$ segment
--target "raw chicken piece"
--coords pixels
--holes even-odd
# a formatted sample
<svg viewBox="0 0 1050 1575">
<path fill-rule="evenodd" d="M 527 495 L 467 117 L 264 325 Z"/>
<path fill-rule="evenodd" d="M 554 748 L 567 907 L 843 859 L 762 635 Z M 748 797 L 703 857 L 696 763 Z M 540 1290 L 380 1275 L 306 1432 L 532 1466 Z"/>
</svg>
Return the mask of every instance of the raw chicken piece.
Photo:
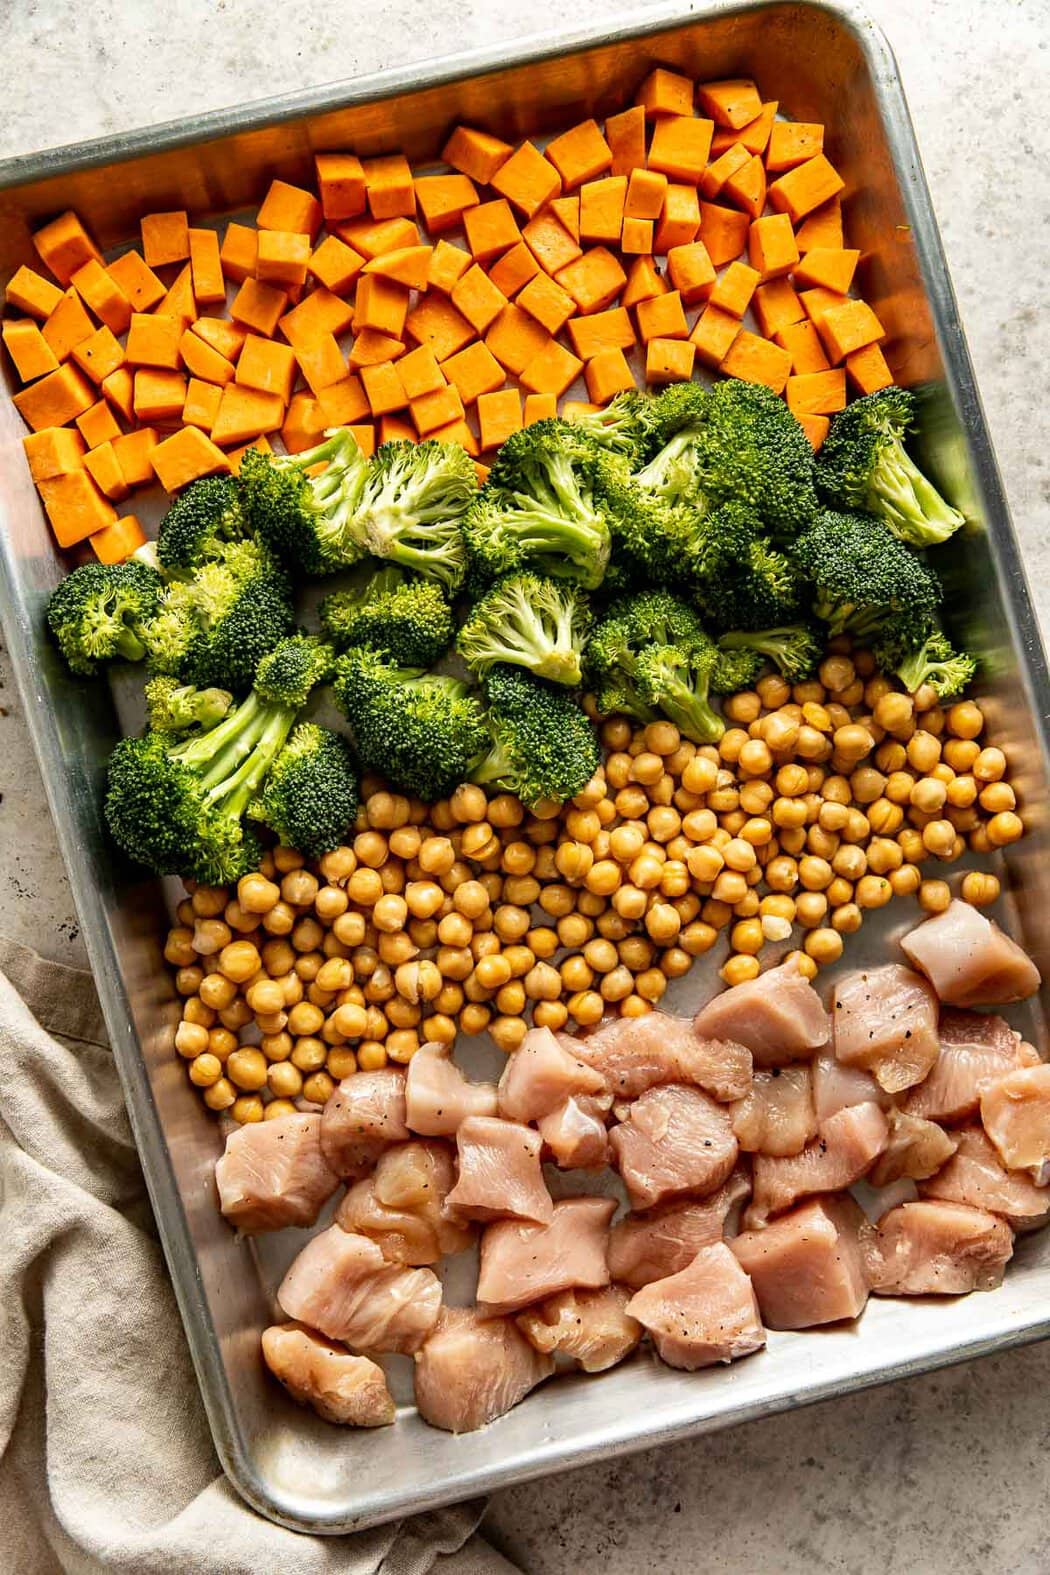
<svg viewBox="0 0 1050 1575">
<path fill-rule="evenodd" d="M 1041 982 L 1039 971 L 1023 949 L 975 907 L 956 898 L 943 913 L 934 915 L 904 937 L 900 944 L 911 962 L 928 977 L 941 1001 L 955 1006 L 1004 1005 L 1028 998 L 1038 990 Z"/>
<path fill-rule="evenodd" d="M 674 1084 L 649 1089 L 632 1104 L 625 1121 L 611 1130 L 609 1140 L 633 1209 L 647 1208 L 674 1196 L 684 1194 L 707 1195 L 722 1185 L 734 1167 L 738 1151 L 728 1111 L 698 1089 Z"/>
<path fill-rule="evenodd" d="M 701 1249 L 688 1267 L 676 1274 L 643 1287 L 627 1303 L 627 1313 L 637 1319 L 650 1334 L 661 1358 L 669 1365 L 691 1371 L 720 1362 L 729 1362 L 763 1347 L 766 1337 L 752 1283 L 727 1245 L 717 1242 Z"/>
<path fill-rule="evenodd" d="M 1031 1047 L 1022 1044 L 1019 1035 L 999 1016 L 949 1009 L 941 1012 L 938 1030 L 941 1052 L 934 1066 L 923 1083 L 909 1091 L 902 1107 L 909 1113 L 936 1121 L 960 1122 L 977 1113 L 982 1085 L 1019 1065 L 1039 1064 L 1039 1057 Z"/>
<path fill-rule="evenodd" d="M 844 1108 L 864 1103 L 874 1102 L 887 1109 L 894 1101 L 876 1082 L 870 1073 L 857 1068 L 841 1065 L 830 1050 L 821 1052 L 812 1063 L 814 1103 L 818 1125 Z"/>
<path fill-rule="evenodd" d="M 753 1283 L 764 1324 L 772 1329 L 801 1329 L 858 1317 L 866 1303 L 868 1293 L 858 1235 L 865 1218 L 854 1200 L 847 1195 L 840 1197 L 822 1197 L 790 1211 L 760 1230 L 742 1232 L 729 1244 Z"/>
<path fill-rule="evenodd" d="M 866 1276 L 871 1290 L 882 1295 L 964 1294 L 976 1290 L 992 1290 L 1002 1282 L 1006 1263 L 1012 1255 L 1013 1239 L 1009 1226 L 994 1214 L 958 1203 L 922 1200 L 892 1208 L 874 1225 L 866 1224 L 860 1233 Z"/>
<path fill-rule="evenodd" d="M 723 1239 L 725 1221 L 736 1204 L 750 1196 L 750 1179 L 743 1170 L 736 1170 L 721 1189 L 708 1198 L 670 1203 L 646 1213 L 628 1214 L 616 1223 L 610 1234 L 608 1261 L 611 1277 L 635 1289 L 677 1273 L 688 1266 L 701 1248 Z"/>
<path fill-rule="evenodd" d="M 722 1043 L 698 1036 L 690 1020 L 654 1011 L 640 1018 L 617 1018 L 580 1040 L 561 1035 L 559 1040 L 584 1062 L 600 1072 L 617 1098 L 633 1099 L 652 1087 L 672 1082 L 697 1085 L 721 1101 L 741 1098 L 747 1093 L 751 1079 L 751 1056 L 741 1043 Z"/>
<path fill-rule="evenodd" d="M 411 1135 L 405 1122 L 405 1073 L 397 1068 L 387 1067 L 376 1071 L 355 1073 L 341 1081 L 328 1100 L 321 1115 L 320 1139 L 322 1152 L 332 1169 L 343 1178 L 357 1180 L 369 1173 L 380 1155 L 391 1143 L 403 1141 Z"/>
<path fill-rule="evenodd" d="M 808 1064 L 756 1071 L 750 1094 L 731 1107 L 732 1126 L 742 1151 L 783 1156 L 797 1154 L 817 1132 L 817 1122 L 813 1098 L 812 1072 Z"/>
<path fill-rule="evenodd" d="M 428 1136 L 454 1136 L 461 1122 L 469 1116 L 496 1116 L 498 1110 L 496 1086 L 487 1082 L 471 1083 L 452 1060 L 449 1048 L 431 1043 L 422 1045 L 408 1063 L 406 1082 L 406 1123 L 413 1132 Z"/>
<path fill-rule="evenodd" d="M 923 976 L 894 962 L 885 966 L 847 974 L 835 986 L 831 1000 L 831 1022 L 835 1059 L 845 1066 L 862 1066 L 888 1094 L 897 1094 L 923 1080 L 937 1058 L 941 1047 L 937 1035 L 937 998 Z"/>
<path fill-rule="evenodd" d="M 615 1199 L 582 1196 L 554 1203 L 551 1223 L 538 1226 L 505 1219 L 488 1226 L 482 1234 L 476 1302 L 490 1315 L 509 1313 L 571 1287 L 598 1288 L 608 1285 L 610 1277 L 606 1259 L 609 1223 L 617 1207 Z"/>
<path fill-rule="evenodd" d="M 888 1134 L 887 1120 L 882 1110 L 873 1102 L 845 1108 L 822 1124 L 817 1137 L 797 1156 L 779 1158 L 756 1155 L 753 1164 L 753 1200 L 745 1216 L 745 1228 L 763 1225 L 770 1215 L 783 1212 L 801 1199 L 816 1194 L 841 1190 L 861 1178 L 884 1148 Z"/>
<path fill-rule="evenodd" d="M 312 1407 L 325 1421 L 368 1428 L 389 1425 L 396 1420 L 396 1409 L 381 1368 L 366 1357 L 353 1354 L 298 1323 L 292 1322 L 268 1327 L 260 1338 L 265 1365 L 297 1402 Z"/>
<path fill-rule="evenodd" d="M 723 990 L 702 1008 L 693 1022 L 698 1034 L 741 1044 L 751 1050 L 756 1067 L 782 1066 L 797 1060 L 806 1060 L 827 1043 L 829 1035 L 828 1017 L 818 994 L 793 960 L 765 971 L 756 978 Z"/>
<path fill-rule="evenodd" d="M 437 1327 L 415 1357 L 415 1398 L 419 1415 L 431 1425 L 455 1433 L 474 1431 L 510 1410 L 533 1388 L 554 1373 L 554 1359 L 535 1350 L 509 1318 L 482 1319 L 472 1308 L 445 1308 Z"/>
<path fill-rule="evenodd" d="M 214 1167 L 222 1212 L 244 1235 L 292 1226 L 304 1227 L 314 1224 L 322 1207 L 340 1185 L 339 1178 L 326 1162 L 319 1140 L 322 1117 L 314 1113 L 295 1113 L 273 1121 L 243 1125 L 229 1135 L 224 1152 Z"/>
<path fill-rule="evenodd" d="M 442 1305 L 441 1284 L 428 1268 L 408 1268 L 386 1262 L 376 1242 L 333 1225 L 313 1238 L 292 1262 L 276 1294 L 280 1306 L 289 1316 L 357 1349 L 367 1351 L 414 1352 L 435 1325 Z"/>
<path fill-rule="evenodd" d="M 571 1097 L 581 1095 L 600 1095 L 607 1091 L 605 1077 L 568 1050 L 566 1038 L 560 1042 L 549 1028 L 540 1027 L 528 1030 L 520 1047 L 509 1055 L 498 1086 L 499 1114 L 506 1119 L 528 1123 L 537 1121 L 561 1106 Z"/>
<path fill-rule="evenodd" d="M 443 1256 L 464 1250 L 473 1240 L 472 1228 L 450 1217 L 444 1203 L 456 1180 L 453 1149 L 443 1142 L 414 1140 L 391 1147 L 379 1158 L 373 1175 L 354 1184 L 343 1199 L 335 1218 L 343 1229 L 375 1239 L 387 1259 L 416 1266 L 438 1263 Z"/>
<path fill-rule="evenodd" d="M 1043 1223 L 1050 1211 L 1050 1190 L 1036 1185 L 1025 1173 L 1006 1169 L 993 1143 L 979 1126 L 961 1128 L 956 1153 L 936 1175 L 920 1185 L 922 1196 L 957 1202 L 1004 1216 L 1017 1231 L 1035 1228 Z"/>
<path fill-rule="evenodd" d="M 982 1125 L 1004 1164 L 1011 1170 L 1027 1172 L 1038 1185 L 1045 1185 L 1050 1179 L 1050 1065 L 1015 1070 L 983 1086 L 980 1103 Z"/>
<path fill-rule="evenodd" d="M 556 1164 L 562 1168 L 599 1169 L 609 1163 L 609 1147 L 603 1107 L 605 1099 L 598 1100 L 588 1096 L 569 1099 L 538 1121 L 538 1129 Z"/>
<path fill-rule="evenodd" d="M 935 1174 L 955 1152 L 957 1140 L 937 1124 L 892 1107 L 887 1113 L 889 1132 L 887 1143 L 867 1178 L 873 1187 L 882 1188 L 902 1179 L 923 1180 Z"/>
<path fill-rule="evenodd" d="M 541 1165 L 542 1138 L 540 1134 L 518 1123 L 487 1117 L 469 1117 L 461 1122 L 456 1135 L 459 1167 L 458 1182 L 446 1200 L 447 1207 L 463 1217 L 485 1221 L 506 1216 L 532 1221 L 549 1222 L 553 1216 L 553 1204 L 543 1179 Z"/>
<path fill-rule="evenodd" d="M 611 1285 L 597 1290 L 568 1289 L 518 1316 L 516 1322 L 530 1343 L 540 1352 L 571 1357 L 583 1371 L 590 1373 L 607 1370 L 621 1361 L 635 1349 L 642 1336 L 642 1326 L 625 1312 L 630 1293 L 622 1287 Z"/>
</svg>

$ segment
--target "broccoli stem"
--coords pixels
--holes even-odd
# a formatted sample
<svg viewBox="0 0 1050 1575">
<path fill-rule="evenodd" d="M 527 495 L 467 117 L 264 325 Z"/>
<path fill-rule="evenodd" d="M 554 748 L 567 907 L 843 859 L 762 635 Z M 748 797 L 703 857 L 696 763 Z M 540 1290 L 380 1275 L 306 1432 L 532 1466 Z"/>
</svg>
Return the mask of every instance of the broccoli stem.
<svg viewBox="0 0 1050 1575">
<path fill-rule="evenodd" d="M 146 656 L 146 647 L 131 628 L 125 625 L 117 637 L 115 644 L 120 657 L 130 662 L 139 662 Z"/>
<path fill-rule="evenodd" d="M 659 695 L 659 707 L 688 739 L 697 744 L 717 742 L 725 732 L 725 724 L 706 699 L 699 696 L 685 683 L 672 679 Z"/>
<path fill-rule="evenodd" d="M 236 711 L 205 734 L 171 750 L 171 755 L 200 773 L 201 786 L 210 805 L 222 800 L 234 813 L 241 813 L 254 795 L 289 733 L 296 714 L 293 708 L 268 705 L 253 691 Z"/>
<path fill-rule="evenodd" d="M 871 476 L 870 485 L 881 505 L 887 524 L 897 537 L 908 544 L 917 547 L 937 544 L 949 538 L 964 522 L 964 517 L 948 503 L 914 463 L 901 443 L 895 442 L 884 445 Z"/>
</svg>

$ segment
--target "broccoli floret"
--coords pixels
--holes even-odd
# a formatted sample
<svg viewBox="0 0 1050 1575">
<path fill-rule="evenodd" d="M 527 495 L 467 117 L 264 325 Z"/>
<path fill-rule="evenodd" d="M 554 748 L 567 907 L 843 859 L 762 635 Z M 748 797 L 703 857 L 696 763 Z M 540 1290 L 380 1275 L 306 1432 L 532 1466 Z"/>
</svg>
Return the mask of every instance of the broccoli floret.
<svg viewBox="0 0 1050 1575">
<path fill-rule="evenodd" d="M 696 577 L 697 594 L 706 619 L 717 630 L 775 627 L 795 620 L 803 602 L 804 577 L 796 563 L 764 537 L 758 537 L 742 548 L 738 559 L 725 558 L 720 572 Z"/>
<path fill-rule="evenodd" d="M 564 689 L 532 676 L 519 667 L 496 665 L 486 676 L 488 748 L 469 774 L 471 781 L 515 793 L 526 805 L 545 800 L 563 802 L 580 792 L 596 771 L 602 758 L 595 729 L 585 713 Z"/>
<path fill-rule="evenodd" d="M 947 540 L 964 522 L 964 515 L 947 503 L 914 463 L 905 447 L 905 437 L 915 424 L 915 398 L 910 392 L 895 386 L 858 398 L 835 416 L 816 462 L 816 479 L 821 492 L 834 507 L 859 510 L 877 517 L 901 540 L 918 549 Z"/>
<path fill-rule="evenodd" d="M 635 475 L 635 482 L 647 492 L 671 504 L 692 503 L 704 508 L 697 470 L 697 454 L 701 429 L 695 426 L 687 426 L 674 433 Z"/>
<path fill-rule="evenodd" d="M 814 614 L 829 626 L 830 635 L 849 633 L 862 642 L 893 641 L 901 651 L 916 649 L 926 639 L 942 595 L 940 583 L 919 557 L 902 544 L 881 521 L 866 516 L 825 511 L 795 545 L 795 558 L 815 586 Z"/>
<path fill-rule="evenodd" d="M 368 467 L 354 524 L 355 537 L 363 550 L 441 583 L 451 595 L 459 588 L 467 566 L 461 521 L 479 488 L 473 462 L 461 445 L 430 440 L 417 444 L 402 440 L 381 445 Z"/>
<path fill-rule="evenodd" d="M 667 385 L 653 402 L 654 408 L 651 416 L 652 434 L 651 449 L 652 453 L 666 444 L 677 434 L 686 429 L 695 429 L 704 422 L 711 391 L 703 384 L 692 380 Z"/>
<path fill-rule="evenodd" d="M 705 406 L 695 458 L 699 489 L 712 505 L 735 497 L 751 506 L 767 532 L 779 541 L 790 542 L 813 521 L 819 507 L 814 482 L 813 452 L 806 434 L 784 402 L 765 386 L 728 378 L 711 389 Z"/>
<path fill-rule="evenodd" d="M 233 697 L 228 691 L 215 687 L 199 689 L 191 685 L 181 685 L 177 679 L 164 675 L 157 675 L 146 684 L 144 693 L 149 728 L 154 732 L 183 733 L 194 731 L 206 731 L 222 720 L 228 713 L 233 703 Z"/>
<path fill-rule="evenodd" d="M 501 447 L 489 478 L 464 520 L 464 532 L 474 571 L 479 579 L 494 579 L 526 569 L 557 578 L 567 578 L 591 590 L 601 583 L 609 557 L 611 541 L 607 490 L 616 461 L 566 422 L 545 419 L 513 434 Z"/>
<path fill-rule="evenodd" d="M 790 683 L 802 682 L 811 676 L 822 656 L 823 643 L 817 632 L 805 623 L 787 626 L 755 631 L 732 631 L 721 636 L 718 643 L 721 650 L 726 653 L 751 652 L 772 662 Z"/>
<path fill-rule="evenodd" d="M 968 653 L 956 651 L 941 630 L 934 628 L 919 647 L 906 652 L 894 641 L 875 646 L 875 656 L 882 670 L 895 672 L 909 694 L 914 694 L 923 684 L 930 684 L 940 701 L 953 699 L 963 692 L 973 680 L 977 669 L 976 659 Z"/>
<path fill-rule="evenodd" d="M 312 690 L 329 679 L 334 672 L 335 651 L 317 636 L 300 634 L 284 639 L 259 661 L 255 679 L 255 690 L 267 702 L 300 708 L 305 705 Z"/>
<path fill-rule="evenodd" d="M 709 640 L 685 646 L 673 645 L 647 646 L 637 653 L 635 671 L 635 682 L 642 699 L 671 719 L 685 737 L 698 744 L 717 741 L 724 733 L 725 723 L 711 706 L 709 700 L 711 677 L 717 663 L 717 650 Z"/>
<path fill-rule="evenodd" d="M 620 600 L 596 626 L 586 649 L 586 665 L 600 711 L 607 715 L 616 710 L 646 723 L 663 710 L 694 742 L 708 742 L 721 736 L 725 726 L 708 704 L 708 693 L 718 660 L 718 651 L 706 633 L 697 612 L 685 602 L 665 592 L 648 592 Z"/>
<path fill-rule="evenodd" d="M 355 646 L 338 660 L 333 690 L 336 700 L 352 725 L 358 756 L 364 768 L 381 773 L 392 785 L 431 803 L 465 780 L 471 763 L 488 744 L 483 707 L 465 684 L 453 678 L 395 667 L 378 650 Z"/>
<path fill-rule="evenodd" d="M 215 544 L 215 556 L 199 565 L 189 578 L 173 580 L 165 590 L 158 613 L 143 632 L 152 670 L 201 687 L 217 685 L 237 690 L 249 687 L 260 659 L 296 628 L 290 583 L 260 541 L 250 539 Z"/>
<path fill-rule="evenodd" d="M 322 602 L 319 611 L 322 630 L 333 645 L 342 650 L 354 645 L 370 645 L 387 653 L 394 662 L 405 667 L 426 667 L 444 655 L 452 641 L 454 629 L 451 609 L 442 588 L 436 581 L 408 575 L 390 564 L 375 571 L 368 580 L 353 588 L 334 592 Z"/>
<path fill-rule="evenodd" d="M 292 846 L 309 857 L 319 857 L 341 845 L 354 825 L 358 807 L 358 784 L 352 755 L 346 740 L 332 731 L 309 721 L 297 723 L 268 773 L 261 798 L 250 807 L 251 814 L 274 830 L 283 845 Z"/>
<path fill-rule="evenodd" d="M 323 443 L 295 455 L 273 456 L 250 448 L 243 458 L 240 474 L 241 501 L 251 528 L 276 556 L 304 575 L 323 576 L 354 565 L 365 553 L 353 525 L 369 465 L 348 428 L 339 428 L 325 434 Z"/>
<path fill-rule="evenodd" d="M 167 570 L 192 569 L 214 553 L 216 542 L 242 540 L 251 533 L 242 505 L 239 487 L 233 477 L 216 475 L 199 479 L 188 486 L 173 502 L 160 524 L 156 547 L 159 563 Z"/>
<path fill-rule="evenodd" d="M 499 662 L 525 666 L 538 677 L 572 686 L 580 684 L 582 674 L 581 655 L 590 621 L 587 598 L 572 586 L 524 572 L 500 581 L 476 603 L 457 637 L 457 649 L 470 668 L 482 674 Z"/>
<path fill-rule="evenodd" d="M 127 562 L 110 565 L 95 563 L 78 566 L 56 587 L 47 604 L 47 621 L 60 650 L 71 670 L 82 676 L 95 676 L 101 665 L 118 661 L 140 662 L 146 654 L 144 630 L 157 616 L 164 584 L 158 573 L 141 563 Z"/>
<path fill-rule="evenodd" d="M 710 691 L 716 694 L 732 694 L 751 688 L 765 664 L 765 659 L 759 652 L 746 648 L 727 650 L 718 646 L 717 658 L 710 677 Z"/>
<path fill-rule="evenodd" d="M 603 448 L 626 459 L 633 466 L 643 462 L 652 445 L 657 426 L 658 401 L 648 394 L 635 390 L 625 390 L 617 395 L 602 409 L 574 414 L 570 419 L 573 426 L 577 426 Z"/>
</svg>

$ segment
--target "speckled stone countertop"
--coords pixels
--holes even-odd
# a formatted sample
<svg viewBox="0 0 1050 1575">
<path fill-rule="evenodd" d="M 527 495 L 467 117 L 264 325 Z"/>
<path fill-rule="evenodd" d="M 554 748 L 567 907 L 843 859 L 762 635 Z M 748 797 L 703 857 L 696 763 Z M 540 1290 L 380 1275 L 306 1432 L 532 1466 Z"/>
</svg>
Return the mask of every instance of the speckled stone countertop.
<svg viewBox="0 0 1050 1575">
<path fill-rule="evenodd" d="M 933 1575 L 980 1569 L 983 1575 L 1043 1575 L 1050 1567 L 1050 1530 L 1046 1512 L 1050 1346 L 1037 1346 L 668 1448 L 502 1492 L 491 1503 L 488 1534 L 532 1575 L 571 1575 L 600 1566 L 609 1575 L 703 1571 L 780 1575 L 897 1571 Z M 1044 631 L 1050 629 L 1050 420 L 1038 389 L 1050 358 L 1050 318 L 1045 310 L 1045 252 L 1050 230 L 1050 144 L 1044 92 L 1050 76 L 1050 0 L 868 0 L 870 12 L 886 30 L 901 67 L 983 398 Z M 308 0 L 279 15 L 267 0 L 101 0 L 88 8 L 63 0 L 5 0 L 0 6 L 0 55 L 6 68 L 0 106 L 0 157 L 17 154 L 555 28 L 567 14 L 554 0 L 362 0 L 350 10 Z M 83 946 L 22 718 L 5 673 L 0 728 L 0 930 L 58 959 L 84 965 Z M 608 0 L 573 0 L 572 27 L 607 19 Z"/>
</svg>

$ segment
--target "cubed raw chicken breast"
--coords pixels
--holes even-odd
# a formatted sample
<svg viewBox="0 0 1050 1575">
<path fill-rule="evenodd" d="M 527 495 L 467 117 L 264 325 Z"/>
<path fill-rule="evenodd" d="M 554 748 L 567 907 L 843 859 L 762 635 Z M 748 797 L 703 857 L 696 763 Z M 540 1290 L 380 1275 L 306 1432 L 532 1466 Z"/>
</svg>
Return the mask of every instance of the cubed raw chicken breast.
<svg viewBox="0 0 1050 1575">
<path fill-rule="evenodd" d="M 584 1372 L 593 1373 L 607 1370 L 621 1361 L 635 1349 L 642 1336 L 642 1326 L 625 1312 L 630 1293 L 622 1286 L 612 1285 L 596 1290 L 569 1289 L 518 1315 L 516 1320 L 519 1328 L 535 1349 L 546 1354 L 572 1358 Z"/>
<path fill-rule="evenodd" d="M 737 1159 L 738 1147 L 728 1111 L 697 1088 L 670 1084 L 650 1089 L 633 1102 L 625 1120 L 610 1131 L 609 1140 L 633 1209 L 645 1209 L 684 1193 L 703 1196 L 716 1190 L 729 1176 Z"/>
<path fill-rule="evenodd" d="M 992 1213 L 962 1204 L 944 1201 L 922 1200 L 902 1204 L 886 1212 L 875 1225 L 865 1225 L 860 1233 L 867 1280 L 872 1291 L 880 1295 L 961 1295 L 976 1290 L 992 1290 L 1002 1282 L 1005 1267 L 1013 1251 L 1013 1234 L 1005 1221 Z"/>
<path fill-rule="evenodd" d="M 929 978 L 941 1002 L 957 1006 L 1004 1005 L 1026 999 L 1038 990 L 1041 982 L 1039 971 L 1024 950 L 987 917 L 965 901 L 956 899 L 941 913 L 929 918 L 903 938 L 900 944 L 911 962 Z"/>
<path fill-rule="evenodd" d="M 414 1352 L 436 1323 L 442 1304 L 441 1284 L 429 1268 L 409 1268 L 387 1262 L 376 1242 L 333 1225 L 313 1238 L 293 1260 L 277 1292 L 278 1303 L 286 1314 L 359 1351 Z"/>
<path fill-rule="evenodd" d="M 223 1154 L 214 1166 L 222 1214 L 244 1235 L 281 1229 L 287 1226 L 305 1227 L 314 1224 L 324 1204 L 341 1184 L 322 1153 L 320 1143 L 321 1115 L 314 1113 L 294 1113 L 276 1120 L 243 1125 L 230 1134 Z"/>
<path fill-rule="evenodd" d="M 967 1126 L 959 1130 L 957 1151 L 935 1176 L 919 1185 L 923 1197 L 945 1199 L 1004 1216 L 1017 1231 L 1032 1229 L 1042 1224 L 1050 1211 L 1050 1190 L 1037 1185 L 1022 1171 L 1008 1169 L 1003 1163 L 997 1150 L 981 1127 Z"/>
<path fill-rule="evenodd" d="M 867 1178 L 872 1186 L 881 1188 L 903 1179 L 918 1181 L 932 1176 L 945 1164 L 955 1151 L 958 1140 L 936 1124 L 893 1107 L 887 1113 L 889 1132 L 886 1146 L 875 1162 Z"/>
<path fill-rule="evenodd" d="M 422 1045 L 408 1063 L 406 1078 L 406 1122 L 411 1131 L 426 1136 L 454 1136 L 461 1122 L 469 1116 L 496 1117 L 498 1107 L 496 1086 L 490 1082 L 470 1082 L 454 1062 L 449 1048 L 433 1043 Z"/>
<path fill-rule="evenodd" d="M 562 1105 L 571 1097 L 582 1095 L 600 1095 L 607 1092 L 605 1077 L 566 1048 L 568 1040 L 560 1041 L 549 1028 L 541 1027 L 528 1030 L 520 1047 L 509 1055 L 498 1086 L 499 1115 L 507 1119 L 525 1123 L 536 1122 Z"/>
<path fill-rule="evenodd" d="M 751 1051 L 755 1067 L 783 1066 L 798 1060 L 807 1060 L 829 1041 L 828 1017 L 819 996 L 793 959 L 759 974 L 756 978 L 723 990 L 702 1008 L 693 1022 L 699 1036 L 739 1043 Z"/>
<path fill-rule="evenodd" d="M 744 1097 L 751 1083 L 751 1055 L 740 1043 L 721 1043 L 697 1034 L 690 1020 L 654 1011 L 640 1018 L 617 1018 L 578 1040 L 561 1034 L 560 1039 L 575 1055 L 602 1074 L 617 1099 L 633 1099 L 652 1087 L 672 1082 L 697 1085 L 721 1101 Z"/>
<path fill-rule="evenodd" d="M 572 1287 L 599 1288 L 609 1284 L 610 1277 L 606 1259 L 610 1220 L 617 1207 L 615 1199 L 579 1196 L 554 1203 L 551 1223 L 540 1225 L 502 1219 L 486 1227 L 481 1238 L 477 1301 L 490 1316 L 508 1313 Z"/>
<path fill-rule="evenodd" d="M 1014 1070 L 984 1086 L 980 1099 L 981 1120 L 984 1128 L 1004 1164 L 1011 1170 L 1026 1172 L 1038 1185 L 1045 1185 L 1050 1179 L 1050 1065 Z"/>
<path fill-rule="evenodd" d="M 965 1121 L 977 1113 L 982 1088 L 985 1083 L 1018 1066 L 1039 1064 L 1039 1057 L 1001 1017 L 948 1008 L 940 1013 L 938 1033 L 941 1048 L 939 1057 L 924 1082 L 908 1091 L 903 1107 L 908 1113 L 949 1124 Z"/>
<path fill-rule="evenodd" d="M 853 1199 L 847 1195 L 822 1197 L 793 1209 L 761 1229 L 742 1232 L 729 1245 L 751 1279 L 765 1326 L 787 1331 L 858 1318 L 866 1303 L 868 1294 L 858 1236 L 865 1217 Z"/>
<path fill-rule="evenodd" d="M 377 1427 L 394 1423 L 397 1410 L 388 1389 L 385 1374 L 376 1363 L 326 1339 L 302 1325 L 292 1322 L 268 1327 L 261 1336 L 262 1352 L 267 1367 L 298 1403 L 312 1407 L 325 1421 L 359 1427 Z"/>
<path fill-rule="evenodd" d="M 817 1123 L 810 1065 L 804 1063 L 793 1066 L 755 1071 L 750 1093 L 731 1107 L 732 1127 L 742 1151 L 781 1155 L 796 1155 L 817 1132 Z"/>
<path fill-rule="evenodd" d="M 538 1130 L 555 1163 L 562 1168 L 599 1169 L 609 1163 L 609 1149 L 604 1108 L 607 1096 L 597 1099 L 589 1095 L 577 1098 L 571 1097 L 539 1120 Z"/>
<path fill-rule="evenodd" d="M 770 1215 L 781 1213 L 802 1199 L 817 1194 L 838 1191 L 851 1185 L 865 1175 L 886 1144 L 888 1133 L 887 1118 L 877 1104 L 869 1103 L 845 1108 L 822 1124 L 816 1137 L 799 1155 L 787 1157 L 755 1156 L 753 1164 L 753 1200 L 745 1215 L 745 1227 L 761 1226 Z"/>
<path fill-rule="evenodd" d="M 750 1178 L 743 1169 L 737 1169 L 718 1191 L 704 1199 L 673 1202 L 647 1212 L 627 1214 L 614 1225 L 610 1235 L 608 1262 L 612 1278 L 635 1289 L 677 1273 L 688 1266 L 701 1248 L 723 1239 L 726 1219 L 736 1205 L 750 1196 L 751 1188 Z"/>
<path fill-rule="evenodd" d="M 376 1240 L 386 1259 L 417 1266 L 438 1263 L 444 1255 L 462 1251 L 473 1241 L 473 1228 L 450 1216 L 444 1202 L 455 1183 L 455 1162 L 452 1147 L 439 1141 L 415 1140 L 393 1146 L 380 1156 L 373 1175 L 354 1184 L 341 1202 L 336 1217 L 341 1228 Z"/>
<path fill-rule="evenodd" d="M 817 1055 L 811 1063 L 815 1111 L 818 1124 L 845 1108 L 864 1103 L 873 1102 L 889 1109 L 894 1099 L 880 1087 L 869 1072 L 841 1064 L 830 1049 Z"/>
<path fill-rule="evenodd" d="M 843 1065 L 870 1071 L 881 1087 L 889 1093 L 898 1093 L 922 1081 L 933 1066 L 939 1053 L 937 998 L 928 982 L 915 971 L 894 963 L 879 968 L 848 973 L 835 983 L 831 1004 L 834 1054 Z"/>
<path fill-rule="evenodd" d="M 428 1424 L 456 1434 L 476 1430 L 509 1411 L 535 1387 L 554 1373 L 554 1358 L 536 1351 L 510 1318 L 483 1318 L 471 1308 L 445 1308 L 437 1327 L 415 1357 L 415 1396 L 418 1413 Z"/>
<path fill-rule="evenodd" d="M 548 1223 L 553 1218 L 553 1203 L 544 1181 L 541 1166 L 542 1138 L 539 1133 L 519 1123 L 488 1117 L 469 1117 L 461 1122 L 456 1134 L 459 1170 L 458 1182 L 446 1199 L 448 1208 L 465 1218 L 485 1221 L 505 1217 Z"/>
<path fill-rule="evenodd" d="M 627 1313 L 637 1319 L 649 1333 L 660 1357 L 670 1366 L 692 1371 L 721 1362 L 727 1363 L 761 1348 L 766 1340 L 753 1285 L 727 1244 L 715 1243 L 701 1249 L 688 1267 L 675 1275 L 653 1282 L 635 1293 L 627 1305 Z"/>
<path fill-rule="evenodd" d="M 357 1180 L 369 1173 L 380 1155 L 391 1143 L 403 1141 L 411 1135 L 405 1121 L 405 1073 L 398 1068 L 388 1067 L 372 1072 L 357 1072 L 341 1081 L 328 1100 L 321 1115 L 320 1139 L 322 1151 L 333 1170 L 344 1179 Z"/>
</svg>

